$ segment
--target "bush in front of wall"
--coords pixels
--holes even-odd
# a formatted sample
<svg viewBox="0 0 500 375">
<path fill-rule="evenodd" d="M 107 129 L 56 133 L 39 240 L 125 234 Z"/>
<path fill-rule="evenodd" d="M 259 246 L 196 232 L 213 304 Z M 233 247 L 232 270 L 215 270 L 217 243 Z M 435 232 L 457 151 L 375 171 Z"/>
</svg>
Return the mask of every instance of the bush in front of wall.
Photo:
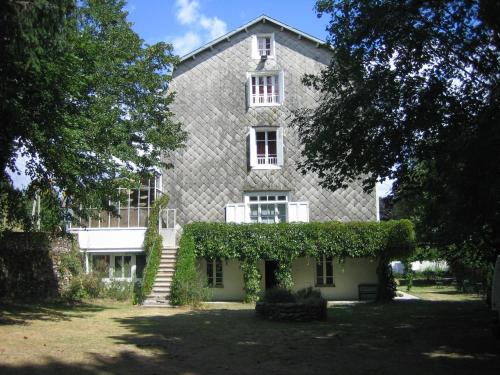
<svg viewBox="0 0 500 375">
<path fill-rule="evenodd" d="M 185 232 L 190 230 L 188 226 L 184 231 L 177 254 L 175 270 L 174 276 L 172 282 L 172 286 L 170 298 L 171 305 L 190 305 L 197 308 L 203 301 L 209 300 L 210 295 L 209 289 L 197 271 L 196 264 L 195 248 L 194 246 L 193 237 Z"/>
<path fill-rule="evenodd" d="M 103 295 L 107 298 L 113 299 L 119 301 L 133 300 L 134 296 L 134 288 L 135 282 L 126 280 L 111 280 L 106 283 L 104 288 Z"/>
</svg>

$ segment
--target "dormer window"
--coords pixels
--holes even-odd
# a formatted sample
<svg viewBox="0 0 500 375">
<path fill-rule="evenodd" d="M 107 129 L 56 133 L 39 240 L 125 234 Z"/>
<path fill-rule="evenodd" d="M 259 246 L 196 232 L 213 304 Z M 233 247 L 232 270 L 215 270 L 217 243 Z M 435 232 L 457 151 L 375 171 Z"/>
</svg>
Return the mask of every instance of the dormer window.
<svg viewBox="0 0 500 375">
<path fill-rule="evenodd" d="M 275 58 L 275 46 L 274 33 L 269 34 L 257 34 L 252 36 L 252 59 L 261 59 L 263 55 L 266 58 Z"/>
</svg>

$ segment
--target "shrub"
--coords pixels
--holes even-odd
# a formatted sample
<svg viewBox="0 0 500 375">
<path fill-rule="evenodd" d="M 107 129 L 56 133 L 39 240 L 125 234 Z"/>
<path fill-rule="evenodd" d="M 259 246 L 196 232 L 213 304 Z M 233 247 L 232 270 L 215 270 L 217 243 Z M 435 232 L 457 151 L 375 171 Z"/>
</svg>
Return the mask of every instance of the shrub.
<svg viewBox="0 0 500 375">
<path fill-rule="evenodd" d="M 320 291 L 318 290 L 313 289 L 312 287 L 308 287 L 300 290 L 295 293 L 296 299 L 299 303 L 300 302 L 306 301 L 305 302 L 319 299 L 323 299 L 323 298 Z"/>
<path fill-rule="evenodd" d="M 261 299 L 261 301 L 269 303 L 279 303 L 296 302 L 296 297 L 292 293 L 292 292 L 287 289 L 281 288 L 273 288 L 265 291 Z"/>
<path fill-rule="evenodd" d="M 63 297 L 68 300 L 71 301 L 79 301 L 85 298 L 88 298 L 88 295 L 85 289 L 81 275 L 76 277 L 72 278 L 67 288 L 63 293 Z"/>
<path fill-rule="evenodd" d="M 134 291 L 134 287 L 135 281 L 117 280 L 110 280 L 105 286 L 103 295 L 108 298 L 120 301 L 132 300 Z"/>
<path fill-rule="evenodd" d="M 210 295 L 209 289 L 197 271 L 196 266 L 196 261 L 194 244 L 192 236 L 186 235 L 182 236 L 177 256 L 174 276 L 172 282 L 172 286 L 170 299 L 170 303 L 174 305 L 190 305 L 197 308 L 202 302 L 209 299 Z M 185 231 L 190 229 L 188 227 Z"/>
</svg>

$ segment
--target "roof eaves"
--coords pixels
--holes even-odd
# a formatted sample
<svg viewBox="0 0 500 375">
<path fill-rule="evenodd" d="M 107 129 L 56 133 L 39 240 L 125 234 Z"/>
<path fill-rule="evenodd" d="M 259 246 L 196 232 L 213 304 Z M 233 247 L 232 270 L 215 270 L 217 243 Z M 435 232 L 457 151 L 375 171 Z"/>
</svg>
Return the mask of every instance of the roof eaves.
<svg viewBox="0 0 500 375">
<path fill-rule="evenodd" d="M 301 31 L 286 24 L 272 18 L 266 15 L 262 15 L 258 17 L 232 31 L 221 36 L 191 52 L 185 55 L 180 58 L 180 63 L 184 62 L 190 58 L 194 58 L 198 54 L 206 49 L 211 48 L 215 45 L 225 40 L 229 41 L 232 36 L 240 32 L 245 31 L 251 26 L 260 22 L 264 20 L 274 23 L 279 26 L 290 31 L 315 43 L 319 46 L 320 45 L 326 45 L 326 42 L 322 40 Z"/>
</svg>

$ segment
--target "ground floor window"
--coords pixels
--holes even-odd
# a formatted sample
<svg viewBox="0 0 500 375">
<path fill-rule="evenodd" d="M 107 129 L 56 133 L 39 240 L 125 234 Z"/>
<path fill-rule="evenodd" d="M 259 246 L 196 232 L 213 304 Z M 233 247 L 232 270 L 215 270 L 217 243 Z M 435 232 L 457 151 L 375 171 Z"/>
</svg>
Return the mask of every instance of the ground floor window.
<svg viewBox="0 0 500 375">
<path fill-rule="evenodd" d="M 97 273 L 98 274 L 103 276 L 101 277 L 109 277 L 110 265 L 110 256 L 108 255 L 92 255 L 91 260 L 91 268 L 93 273 Z"/>
<path fill-rule="evenodd" d="M 323 255 L 322 257 L 317 260 L 316 269 L 316 286 L 334 286 L 333 269 L 333 257 L 328 257 Z"/>
<path fill-rule="evenodd" d="M 144 270 L 146 263 L 146 254 L 116 253 L 106 254 L 89 254 L 87 258 L 88 262 L 87 267 L 86 265 L 87 272 L 95 273 L 101 277 L 107 279 L 107 278 L 128 279 L 137 278 L 141 279 L 143 276 Z"/>
<path fill-rule="evenodd" d="M 132 266 L 131 262 L 132 258 L 130 255 L 122 255 L 118 256 L 114 256 L 114 277 L 117 278 L 130 278 L 132 275 Z"/>
<path fill-rule="evenodd" d="M 216 260 L 211 259 L 207 259 L 207 282 L 208 286 L 213 287 L 223 287 L 223 268 L 221 259 L 214 259 Z"/>
</svg>

